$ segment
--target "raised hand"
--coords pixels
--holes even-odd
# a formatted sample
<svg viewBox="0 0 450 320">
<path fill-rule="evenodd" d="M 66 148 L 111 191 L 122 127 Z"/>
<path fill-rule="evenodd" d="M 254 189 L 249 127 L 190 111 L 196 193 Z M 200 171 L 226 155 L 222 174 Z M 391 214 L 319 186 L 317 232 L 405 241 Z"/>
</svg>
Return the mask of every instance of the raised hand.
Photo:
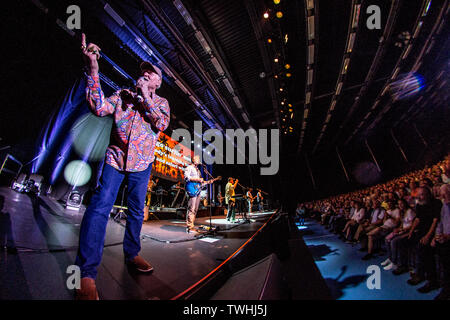
<svg viewBox="0 0 450 320">
<path fill-rule="evenodd" d="M 99 70 L 98 60 L 100 57 L 100 53 L 101 49 L 96 45 L 91 43 L 88 44 L 90 45 L 86 45 L 86 37 L 84 33 L 82 34 L 81 47 L 81 48 L 85 62 L 90 71 L 91 75 L 97 75 Z"/>
</svg>

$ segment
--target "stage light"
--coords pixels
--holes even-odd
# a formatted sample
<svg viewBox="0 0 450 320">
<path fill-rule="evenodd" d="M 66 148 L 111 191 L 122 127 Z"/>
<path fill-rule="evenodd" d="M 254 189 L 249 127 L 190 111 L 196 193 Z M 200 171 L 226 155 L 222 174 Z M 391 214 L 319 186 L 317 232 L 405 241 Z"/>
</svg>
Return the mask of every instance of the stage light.
<svg viewBox="0 0 450 320">
<path fill-rule="evenodd" d="M 274 78 L 277 79 L 278 79 L 278 75 L 275 75 Z"/>
<path fill-rule="evenodd" d="M 289 64 L 285 64 L 285 69 L 290 69 L 290 65 Z"/>
<path fill-rule="evenodd" d="M 280 90 L 281 93 L 283 90 L 283 88 L 278 89 Z"/>
<path fill-rule="evenodd" d="M 308 64 L 310 65 L 314 63 L 314 44 L 312 44 L 308 46 Z"/>
<path fill-rule="evenodd" d="M 283 100 L 281 103 L 281 105 L 284 105 L 285 104 Z"/>
<path fill-rule="evenodd" d="M 225 86 L 230 93 L 230 94 L 234 95 L 234 90 L 230 82 L 226 77 L 224 80 L 223 78 L 223 82 Z"/>
<path fill-rule="evenodd" d="M 278 58 L 275 58 L 274 61 L 276 63 L 278 63 L 279 59 L 278 61 Z"/>
<path fill-rule="evenodd" d="M 274 4 L 278 5 L 280 2 L 280 0 L 274 0 L 274 2 L 273 0 Z"/>
<path fill-rule="evenodd" d="M 212 57 L 210 61 L 211 61 L 211 62 L 215 68 L 219 75 L 223 76 L 225 72 L 224 71 L 222 67 L 218 61 L 216 57 Z"/>
<path fill-rule="evenodd" d="M 236 105 L 239 109 L 242 109 L 242 105 L 238 97 L 236 96 L 234 96 L 233 99 Z"/>
<path fill-rule="evenodd" d="M 288 77 L 288 78 L 292 76 L 292 74 L 290 73 L 286 73 L 286 77 Z"/>
<path fill-rule="evenodd" d="M 266 11 L 263 15 L 264 18 L 267 19 L 269 18 L 269 13 L 267 12 Z"/>
<path fill-rule="evenodd" d="M 283 13 L 280 11 L 279 10 L 276 14 L 276 17 L 280 19 L 283 17 Z"/>
<path fill-rule="evenodd" d="M 196 35 L 195 36 L 205 51 L 209 54 L 212 52 L 211 48 L 201 32 L 197 30 L 194 35 Z"/>
<path fill-rule="evenodd" d="M 406 73 L 408 74 L 403 74 L 399 76 L 397 81 L 391 83 L 390 86 L 386 87 L 386 91 L 388 88 L 396 100 L 410 97 L 416 94 L 424 88 L 424 79 L 420 75 L 416 74 L 412 74 Z M 397 69 L 394 74 L 398 73 Z"/>
<path fill-rule="evenodd" d="M 64 171 L 64 177 L 67 182 L 71 185 L 75 187 L 84 185 L 88 182 L 91 177 L 92 171 L 90 167 L 86 162 L 80 160 L 76 160 L 69 163 L 66 167 Z"/>
<path fill-rule="evenodd" d="M 307 25 L 308 29 L 307 32 L 308 36 L 308 40 L 313 40 L 315 36 L 315 31 L 314 16 L 309 16 L 307 19 Z"/>
<path fill-rule="evenodd" d="M 272 43 L 272 39 L 270 38 L 268 38 L 267 41 L 268 43 Z"/>
<path fill-rule="evenodd" d="M 292 107 L 292 104 L 288 104 L 289 107 Z"/>
<path fill-rule="evenodd" d="M 79 191 L 75 190 L 71 191 L 66 201 L 66 209 L 72 209 L 79 210 L 82 204 L 83 196 Z"/>
</svg>

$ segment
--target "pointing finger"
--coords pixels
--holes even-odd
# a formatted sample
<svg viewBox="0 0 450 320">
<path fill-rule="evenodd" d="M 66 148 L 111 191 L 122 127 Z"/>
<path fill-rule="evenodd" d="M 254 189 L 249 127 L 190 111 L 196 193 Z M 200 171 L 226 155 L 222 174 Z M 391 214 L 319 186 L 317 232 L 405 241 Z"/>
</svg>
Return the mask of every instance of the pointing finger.
<svg viewBox="0 0 450 320">
<path fill-rule="evenodd" d="M 82 48 L 86 48 L 86 35 L 83 33 L 82 32 L 81 38 L 81 42 Z"/>
</svg>

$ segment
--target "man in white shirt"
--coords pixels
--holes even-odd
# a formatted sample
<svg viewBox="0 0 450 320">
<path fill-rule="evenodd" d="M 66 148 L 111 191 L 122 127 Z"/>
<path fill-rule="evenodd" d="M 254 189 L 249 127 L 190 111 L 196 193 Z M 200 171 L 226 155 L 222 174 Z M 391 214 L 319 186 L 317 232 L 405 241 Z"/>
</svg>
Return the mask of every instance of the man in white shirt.
<svg viewBox="0 0 450 320">
<path fill-rule="evenodd" d="M 188 208 L 186 216 L 186 232 L 194 231 L 194 223 L 195 217 L 197 213 L 200 201 L 200 192 L 198 195 L 193 197 L 189 197 L 188 204 Z M 200 170 L 197 168 L 200 163 L 200 159 L 198 155 L 193 156 L 193 163 L 186 167 L 184 174 L 185 182 L 194 182 L 203 183 L 204 179 L 201 176 Z"/>
<path fill-rule="evenodd" d="M 437 250 L 441 264 L 442 264 L 443 278 L 442 289 L 438 296 L 435 297 L 435 300 L 446 300 L 450 299 L 450 184 L 443 184 L 440 189 L 440 193 L 443 203 L 440 215 L 440 220 L 436 229 L 435 235 L 430 246 L 437 247 Z"/>
<path fill-rule="evenodd" d="M 263 210 L 263 197 L 260 189 L 258 189 L 257 196 L 258 211 L 262 212 Z"/>
<path fill-rule="evenodd" d="M 253 201 L 252 188 L 249 188 L 246 194 L 248 207 L 248 212 L 251 213 L 252 211 Z"/>
<path fill-rule="evenodd" d="M 385 215 L 385 211 L 381 206 L 379 200 L 374 199 L 371 201 L 372 211 L 369 219 L 364 220 L 359 226 L 355 234 L 354 240 L 359 241 L 361 236 L 361 235 L 366 234 L 378 227 L 383 223 L 383 220 Z"/>
<path fill-rule="evenodd" d="M 400 210 L 396 206 L 396 202 L 389 200 L 387 204 L 388 204 L 388 209 L 386 212 L 384 220 L 383 225 L 373 230 L 368 233 L 368 253 L 361 259 L 366 260 L 372 259 L 373 255 L 373 249 L 374 241 L 377 239 L 385 238 L 388 234 L 392 232 L 395 227 L 399 225 L 401 219 Z"/>
<path fill-rule="evenodd" d="M 355 201 L 355 210 L 351 218 L 347 223 L 343 231 L 348 242 L 349 240 L 350 242 L 351 234 L 351 233 L 355 231 L 363 220 L 365 216 L 365 209 L 360 201 Z"/>
</svg>

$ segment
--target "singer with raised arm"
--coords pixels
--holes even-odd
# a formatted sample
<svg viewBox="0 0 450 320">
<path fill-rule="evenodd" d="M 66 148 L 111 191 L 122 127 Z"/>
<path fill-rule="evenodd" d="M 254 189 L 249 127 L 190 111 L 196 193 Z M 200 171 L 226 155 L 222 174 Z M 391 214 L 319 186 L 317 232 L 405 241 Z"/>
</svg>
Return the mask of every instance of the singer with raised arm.
<svg viewBox="0 0 450 320">
<path fill-rule="evenodd" d="M 94 44 L 86 45 L 86 38 L 83 33 L 81 49 L 87 68 L 87 79 L 86 98 L 93 113 L 99 117 L 111 115 L 114 121 L 110 139 L 110 143 L 106 151 L 105 162 L 99 183 L 84 214 L 80 229 L 78 254 L 77 252 L 76 263 L 80 268 L 81 274 L 81 288 L 76 291 L 76 298 L 90 300 L 99 298 L 95 282 L 98 267 L 102 258 L 107 222 L 121 184 L 125 178 L 127 182 L 128 212 L 123 243 L 124 262 L 134 269 L 141 272 L 153 272 L 153 267 L 143 258 L 139 254 L 141 248 L 140 241 L 140 234 L 143 222 L 145 198 L 149 179 L 154 158 L 155 147 L 160 132 L 166 130 L 169 124 L 170 116 L 170 108 L 166 99 L 157 95 L 155 91 L 162 85 L 162 71 L 148 62 L 140 63 L 141 76 L 136 82 L 136 93 L 126 90 L 121 90 L 106 98 L 101 88 L 99 80 L 99 68 L 100 48 Z"/>
<path fill-rule="evenodd" d="M 239 180 L 237 179 L 235 180 L 231 177 L 229 177 L 228 182 L 226 185 L 225 190 L 225 201 L 228 206 L 227 215 L 227 221 L 234 223 L 236 222 L 235 219 L 235 198 L 234 200 L 235 193 L 235 189 L 237 185 Z"/>
</svg>

